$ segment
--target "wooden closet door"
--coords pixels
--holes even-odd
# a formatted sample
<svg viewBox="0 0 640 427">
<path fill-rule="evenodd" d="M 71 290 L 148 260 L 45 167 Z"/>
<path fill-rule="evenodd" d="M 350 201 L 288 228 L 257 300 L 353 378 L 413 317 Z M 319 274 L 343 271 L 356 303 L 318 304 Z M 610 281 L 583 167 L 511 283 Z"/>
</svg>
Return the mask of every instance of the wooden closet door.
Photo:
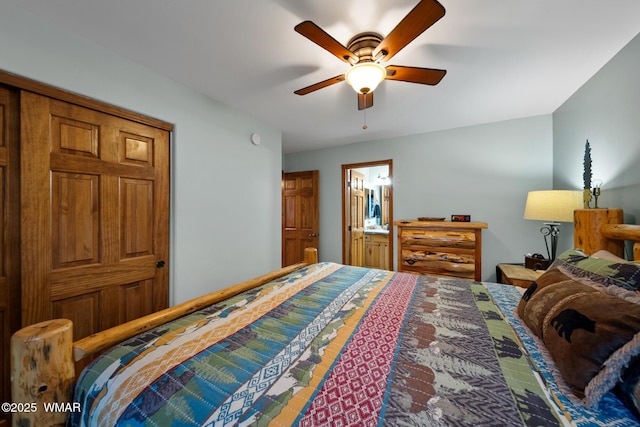
<svg viewBox="0 0 640 427">
<path fill-rule="evenodd" d="M 29 92 L 22 92 L 21 96 L 22 240 L 22 324 L 26 325 L 51 318 L 64 317 L 74 322 L 74 340 L 168 306 L 169 160 L 169 133 L 163 130 Z"/>
<path fill-rule="evenodd" d="M 19 107 L 17 91 L 0 87 L 0 241 L 0 402 L 11 402 L 9 359 L 10 335 L 20 327 L 20 308 L 18 304 L 20 292 L 19 257 L 19 229 L 20 225 L 19 210 L 19 180 L 18 173 L 19 161 L 18 144 L 19 132 L 18 115 Z M 0 427 L 8 426 L 10 420 L 8 412 L 0 412 Z"/>
</svg>

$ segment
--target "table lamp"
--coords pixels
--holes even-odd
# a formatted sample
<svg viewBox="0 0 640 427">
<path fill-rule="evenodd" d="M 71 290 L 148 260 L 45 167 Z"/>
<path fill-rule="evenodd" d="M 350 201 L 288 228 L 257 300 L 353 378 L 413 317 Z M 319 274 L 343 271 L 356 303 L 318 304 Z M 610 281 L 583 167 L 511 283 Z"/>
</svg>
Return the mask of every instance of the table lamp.
<svg viewBox="0 0 640 427">
<path fill-rule="evenodd" d="M 528 193 L 524 214 L 524 219 L 544 221 L 545 226 L 540 229 L 544 239 L 548 257 L 550 261 L 555 260 L 557 251 L 557 242 L 560 231 L 559 227 L 561 222 L 574 222 L 574 210 L 583 208 L 583 197 L 582 192 L 578 191 L 562 190 L 547 190 L 545 191 L 532 191 Z"/>
</svg>

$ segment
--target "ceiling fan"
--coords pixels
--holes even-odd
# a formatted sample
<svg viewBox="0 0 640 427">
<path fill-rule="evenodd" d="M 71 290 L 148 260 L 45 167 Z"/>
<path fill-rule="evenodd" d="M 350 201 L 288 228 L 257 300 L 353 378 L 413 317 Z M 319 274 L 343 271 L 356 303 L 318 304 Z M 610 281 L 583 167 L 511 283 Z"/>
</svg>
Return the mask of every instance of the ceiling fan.
<svg viewBox="0 0 640 427">
<path fill-rule="evenodd" d="M 445 8 L 436 0 L 421 0 L 385 38 L 376 33 L 368 32 L 355 35 L 345 47 L 313 22 L 305 21 L 294 27 L 296 31 L 351 66 L 345 74 L 339 75 L 295 91 L 295 94 L 304 95 L 345 80 L 351 85 L 358 94 L 358 109 L 362 110 L 373 106 L 373 91 L 382 80 L 395 80 L 428 85 L 437 85 L 446 74 L 446 70 L 390 65 L 384 67 L 379 63 L 389 61 L 392 57 L 428 28 L 445 15 Z"/>
</svg>

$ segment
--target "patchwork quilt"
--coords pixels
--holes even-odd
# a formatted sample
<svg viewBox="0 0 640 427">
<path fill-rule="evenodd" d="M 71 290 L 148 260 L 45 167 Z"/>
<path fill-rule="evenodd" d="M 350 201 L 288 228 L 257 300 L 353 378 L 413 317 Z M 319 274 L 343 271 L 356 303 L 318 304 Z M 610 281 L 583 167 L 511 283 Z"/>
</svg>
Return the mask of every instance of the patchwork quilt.
<svg viewBox="0 0 640 427">
<path fill-rule="evenodd" d="M 431 277 L 321 262 L 125 341 L 97 358 L 80 376 L 74 400 L 81 403 L 83 412 L 73 414 L 68 423 L 73 426 L 276 426 L 364 425 L 404 426 L 550 426 L 570 424 L 544 387 L 529 355 L 484 284 L 461 279 Z"/>
</svg>

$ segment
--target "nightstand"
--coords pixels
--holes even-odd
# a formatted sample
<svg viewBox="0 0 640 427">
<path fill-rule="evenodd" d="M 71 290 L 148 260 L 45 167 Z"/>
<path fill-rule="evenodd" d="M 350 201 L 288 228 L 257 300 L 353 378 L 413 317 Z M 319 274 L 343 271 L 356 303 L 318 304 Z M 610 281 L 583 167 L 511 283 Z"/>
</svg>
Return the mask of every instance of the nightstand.
<svg viewBox="0 0 640 427">
<path fill-rule="evenodd" d="M 496 269 L 497 281 L 501 283 L 526 288 L 546 271 L 544 270 L 535 270 L 527 268 L 520 264 L 509 264 L 503 263 L 497 265 Z"/>
</svg>

